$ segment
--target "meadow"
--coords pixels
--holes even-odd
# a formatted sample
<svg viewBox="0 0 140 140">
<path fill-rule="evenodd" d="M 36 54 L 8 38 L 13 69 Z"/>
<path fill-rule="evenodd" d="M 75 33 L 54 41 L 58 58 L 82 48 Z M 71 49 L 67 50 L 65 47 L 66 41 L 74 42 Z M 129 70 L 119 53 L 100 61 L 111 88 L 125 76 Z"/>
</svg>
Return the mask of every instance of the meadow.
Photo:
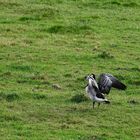
<svg viewBox="0 0 140 140">
<path fill-rule="evenodd" d="M 140 0 L 47 0 L 0 0 L 0 139 L 5 140 L 94 140 L 140 140 L 140 45 Z M 113 89 L 107 98 L 111 101 L 110 105 L 103 104 L 98 108 L 92 109 L 92 102 L 86 97 L 85 90 L 86 82 L 83 78 L 90 73 L 100 74 L 101 73 L 111 73 L 127 85 L 127 90 L 121 91 Z"/>
</svg>

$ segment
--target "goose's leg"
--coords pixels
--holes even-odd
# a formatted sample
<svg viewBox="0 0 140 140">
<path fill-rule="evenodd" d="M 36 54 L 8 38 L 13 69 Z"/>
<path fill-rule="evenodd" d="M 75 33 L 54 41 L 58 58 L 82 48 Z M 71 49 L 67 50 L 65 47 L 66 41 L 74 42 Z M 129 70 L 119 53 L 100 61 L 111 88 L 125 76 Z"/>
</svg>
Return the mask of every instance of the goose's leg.
<svg viewBox="0 0 140 140">
<path fill-rule="evenodd" d="M 94 110 L 95 101 L 93 101 L 93 108 Z"/>
<path fill-rule="evenodd" d="M 100 105 L 100 103 L 98 103 L 98 108 Z"/>
</svg>

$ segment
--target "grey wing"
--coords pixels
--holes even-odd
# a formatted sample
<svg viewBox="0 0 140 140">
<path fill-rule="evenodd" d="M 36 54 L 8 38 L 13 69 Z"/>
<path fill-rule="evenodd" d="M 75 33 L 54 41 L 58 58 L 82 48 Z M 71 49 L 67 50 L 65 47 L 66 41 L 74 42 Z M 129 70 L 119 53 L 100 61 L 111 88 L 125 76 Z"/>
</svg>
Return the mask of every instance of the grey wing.
<svg viewBox="0 0 140 140">
<path fill-rule="evenodd" d="M 105 94 L 105 93 L 108 94 L 109 93 L 112 86 L 112 82 L 108 76 L 104 74 L 102 74 L 99 76 L 99 80 L 98 85 L 101 92 Z"/>
<path fill-rule="evenodd" d="M 106 74 L 110 79 L 112 82 L 112 87 L 119 89 L 124 90 L 127 88 L 125 84 L 124 84 L 115 77 L 114 76 L 110 74 Z"/>
<path fill-rule="evenodd" d="M 117 79 L 117 78 L 110 74 L 101 74 L 99 78 L 99 81 L 98 85 L 99 83 L 99 88 L 101 91 L 102 92 L 108 94 L 112 86 L 113 87 L 118 89 L 125 90 L 126 89 L 126 85 L 125 85 Z"/>
</svg>

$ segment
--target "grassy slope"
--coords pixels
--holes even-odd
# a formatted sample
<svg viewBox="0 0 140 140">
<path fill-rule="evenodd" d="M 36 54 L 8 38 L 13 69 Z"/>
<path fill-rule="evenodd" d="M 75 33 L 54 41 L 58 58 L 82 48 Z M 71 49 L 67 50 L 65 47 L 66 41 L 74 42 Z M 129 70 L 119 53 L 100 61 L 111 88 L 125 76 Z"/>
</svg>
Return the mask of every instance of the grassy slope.
<svg viewBox="0 0 140 140">
<path fill-rule="evenodd" d="M 140 4 L 139 0 L 120 0 L 116 1 L 102 0 L 97 1 L 89 0 L 29 0 L 1 0 L 0 4 L 0 91 L 0 135 L 1 139 L 62 139 L 66 140 L 71 139 L 77 140 L 78 139 L 88 140 L 93 139 L 109 140 L 118 139 L 133 140 L 140 138 L 140 112 L 140 93 L 140 46 L 140 24 Z M 92 72 L 98 74 L 102 72 L 108 72 L 115 75 L 128 85 L 127 91 L 122 91 L 112 90 L 112 93 L 108 97 L 112 102 L 110 106 L 106 105 L 102 105 L 99 109 L 92 110 L 91 100 L 77 104 L 69 100 L 75 95 L 84 93 L 84 88 L 85 84 L 83 77 L 87 74 Z M 61 90 L 53 89 L 52 84 L 60 84 Z M 136 104 L 128 103 L 131 100 L 135 100 Z"/>
</svg>

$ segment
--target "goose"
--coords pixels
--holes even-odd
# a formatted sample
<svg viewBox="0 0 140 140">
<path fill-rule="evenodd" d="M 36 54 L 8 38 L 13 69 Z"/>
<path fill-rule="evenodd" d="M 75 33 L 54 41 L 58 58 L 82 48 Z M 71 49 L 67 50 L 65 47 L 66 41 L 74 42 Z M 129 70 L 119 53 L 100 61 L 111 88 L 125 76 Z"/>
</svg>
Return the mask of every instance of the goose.
<svg viewBox="0 0 140 140">
<path fill-rule="evenodd" d="M 90 98 L 93 102 L 93 109 L 96 101 L 98 104 L 98 108 L 100 105 L 100 103 L 105 102 L 106 103 L 110 103 L 105 97 L 103 93 L 102 94 L 95 79 L 95 75 L 94 74 L 90 74 L 92 75 L 89 75 L 85 77 L 88 82 L 87 86 L 86 87 L 86 91 Z"/>
</svg>

